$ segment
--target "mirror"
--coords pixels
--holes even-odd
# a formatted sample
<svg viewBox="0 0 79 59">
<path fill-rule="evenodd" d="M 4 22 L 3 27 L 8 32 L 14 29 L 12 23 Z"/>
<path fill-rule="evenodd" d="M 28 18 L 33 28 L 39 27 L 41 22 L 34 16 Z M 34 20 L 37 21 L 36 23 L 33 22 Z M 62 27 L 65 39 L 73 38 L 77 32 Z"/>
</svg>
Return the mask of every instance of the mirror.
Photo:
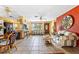
<svg viewBox="0 0 79 59">
<path fill-rule="evenodd" d="M 72 26 L 73 22 L 73 20 L 72 16 L 68 16 L 64 17 L 62 21 L 62 25 L 64 29 L 68 29 Z"/>
</svg>

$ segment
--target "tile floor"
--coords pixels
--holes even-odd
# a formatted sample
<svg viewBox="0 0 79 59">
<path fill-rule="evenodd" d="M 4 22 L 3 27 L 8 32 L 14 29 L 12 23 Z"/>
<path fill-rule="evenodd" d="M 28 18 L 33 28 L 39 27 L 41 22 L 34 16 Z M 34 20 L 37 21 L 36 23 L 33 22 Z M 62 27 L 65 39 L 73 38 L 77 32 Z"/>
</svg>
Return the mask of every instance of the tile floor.
<svg viewBox="0 0 79 59">
<path fill-rule="evenodd" d="M 46 45 L 44 39 L 43 41 L 43 36 L 41 35 L 33 35 L 35 36 L 30 36 L 28 39 L 27 37 L 24 39 L 18 40 L 16 43 L 18 50 L 16 51 L 12 51 L 13 54 L 52 54 L 58 51 L 62 51 L 62 50 L 52 45 Z"/>
<path fill-rule="evenodd" d="M 70 54 L 79 54 L 79 47 L 62 47 L 64 50 Z"/>
</svg>

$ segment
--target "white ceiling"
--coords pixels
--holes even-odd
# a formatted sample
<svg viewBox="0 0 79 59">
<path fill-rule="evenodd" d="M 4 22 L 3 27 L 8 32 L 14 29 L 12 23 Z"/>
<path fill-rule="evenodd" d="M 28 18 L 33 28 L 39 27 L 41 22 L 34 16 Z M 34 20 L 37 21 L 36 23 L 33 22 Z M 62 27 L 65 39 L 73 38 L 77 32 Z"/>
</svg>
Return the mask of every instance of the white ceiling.
<svg viewBox="0 0 79 59">
<path fill-rule="evenodd" d="M 34 17 L 35 16 L 40 16 L 38 17 L 43 16 L 43 18 L 50 19 L 50 20 L 55 19 L 57 19 L 55 18 L 62 14 L 75 7 L 75 5 L 9 5 L 9 7 L 13 9 L 13 13 L 16 15 L 22 15 L 28 17 L 26 18 L 35 19 L 39 19 Z M 2 16 L 6 13 L 4 11 L 3 13 L 4 7 L 5 6 L 0 6 L 0 16 Z"/>
</svg>

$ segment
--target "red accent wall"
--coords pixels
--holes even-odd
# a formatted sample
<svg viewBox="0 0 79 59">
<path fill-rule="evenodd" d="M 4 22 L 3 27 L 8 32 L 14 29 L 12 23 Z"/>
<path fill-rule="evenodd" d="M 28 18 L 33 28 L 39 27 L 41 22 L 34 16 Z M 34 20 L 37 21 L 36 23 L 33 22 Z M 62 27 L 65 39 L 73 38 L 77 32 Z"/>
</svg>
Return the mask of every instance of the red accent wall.
<svg viewBox="0 0 79 59">
<path fill-rule="evenodd" d="M 58 32 L 60 30 L 61 22 L 64 16 L 71 15 L 73 17 L 74 21 L 74 23 L 71 28 L 68 29 L 68 31 L 73 32 L 77 34 L 78 34 L 79 37 L 79 6 L 76 7 L 70 10 L 64 14 L 59 16 L 58 18 L 57 16 L 56 25 L 56 31 Z M 77 40 L 77 47 L 79 47 L 79 40 Z"/>
<path fill-rule="evenodd" d="M 76 7 L 70 10 L 64 14 L 59 16 L 58 18 L 57 16 L 56 25 L 56 31 L 58 32 L 60 30 L 61 22 L 64 16 L 71 15 L 73 17 L 74 21 L 74 23 L 72 27 L 67 30 L 73 32 L 74 32 L 78 34 L 79 34 L 79 6 Z"/>
</svg>

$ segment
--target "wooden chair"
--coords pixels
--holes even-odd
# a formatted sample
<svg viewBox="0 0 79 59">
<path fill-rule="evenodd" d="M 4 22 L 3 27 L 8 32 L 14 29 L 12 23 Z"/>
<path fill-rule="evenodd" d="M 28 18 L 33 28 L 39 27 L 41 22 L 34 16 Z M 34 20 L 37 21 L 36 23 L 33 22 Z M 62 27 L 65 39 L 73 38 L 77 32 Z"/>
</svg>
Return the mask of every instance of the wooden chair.
<svg viewBox="0 0 79 59">
<path fill-rule="evenodd" d="M 17 48 L 15 44 L 16 36 L 13 32 L 11 33 L 6 33 L 4 36 L 5 41 L 6 39 L 6 46 L 9 46 L 7 48 L 9 49 L 7 50 L 9 54 L 10 52 L 11 54 L 11 49 L 14 48 L 16 48 L 17 51 Z"/>
<path fill-rule="evenodd" d="M 8 36 L 4 35 L 3 38 L 0 38 L 1 42 L 0 45 L 0 53 L 2 53 L 6 52 L 10 49 L 9 46 L 8 42 L 9 44 L 9 40 L 6 39 L 6 37 Z"/>
<path fill-rule="evenodd" d="M 11 33 L 6 33 L 3 38 L 0 38 L 0 40 L 2 40 L 1 44 L 2 42 L 3 44 L 0 45 L 0 53 L 2 53 L 9 52 L 9 54 L 12 48 L 16 48 L 17 51 L 17 48 L 15 44 L 16 36 L 13 32 Z M 4 41 L 5 43 L 3 43 Z"/>
<path fill-rule="evenodd" d="M 16 48 L 17 51 L 16 43 L 15 45 L 16 36 L 13 32 L 8 35 L 9 47 L 9 53 L 11 49 Z"/>
</svg>

